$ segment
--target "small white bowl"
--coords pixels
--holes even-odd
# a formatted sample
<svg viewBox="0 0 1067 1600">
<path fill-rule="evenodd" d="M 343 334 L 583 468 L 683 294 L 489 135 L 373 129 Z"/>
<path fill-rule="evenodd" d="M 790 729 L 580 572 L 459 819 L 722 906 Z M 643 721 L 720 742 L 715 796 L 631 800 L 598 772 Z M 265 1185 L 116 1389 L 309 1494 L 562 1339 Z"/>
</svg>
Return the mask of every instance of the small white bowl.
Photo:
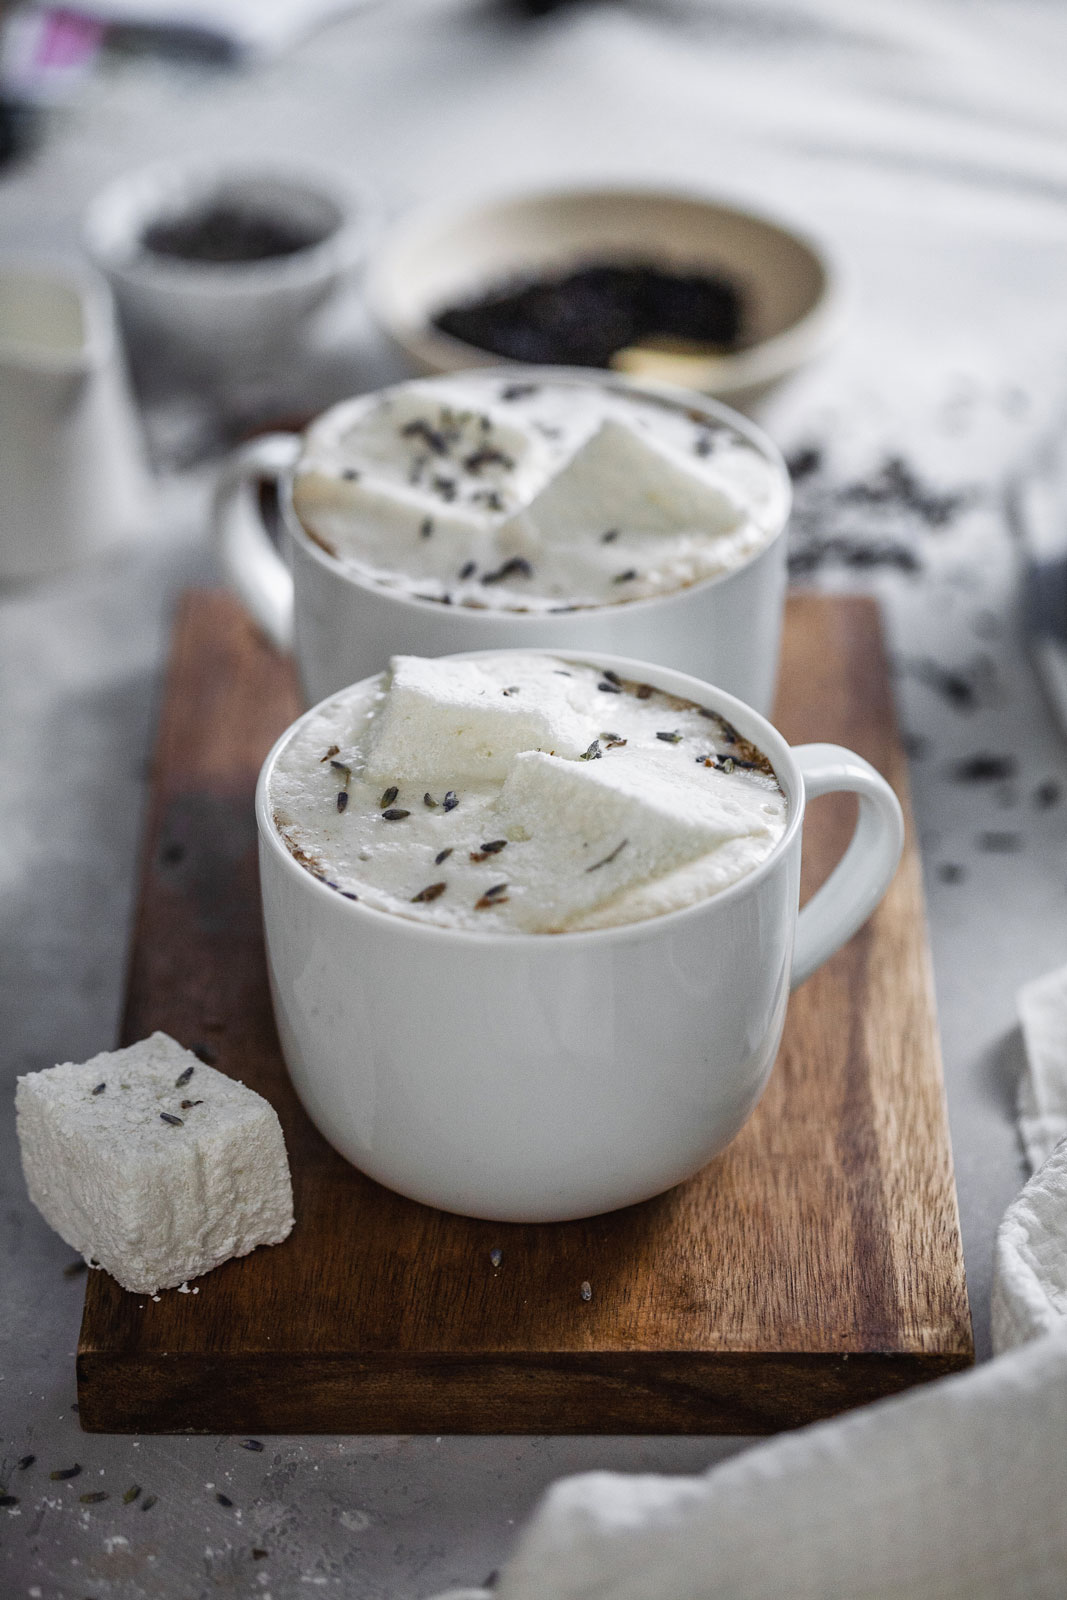
<svg viewBox="0 0 1067 1600">
<path fill-rule="evenodd" d="M 463 206 L 437 206 L 416 213 L 388 236 L 370 263 L 366 291 L 373 313 L 421 371 L 442 372 L 501 362 L 501 357 L 435 329 L 431 318 L 447 306 L 466 302 L 502 282 L 605 260 L 644 260 L 679 269 L 717 271 L 736 281 L 745 295 L 745 347 L 723 355 L 676 354 L 638 346 L 616 358 L 613 366 L 634 376 L 697 389 L 745 410 L 823 350 L 836 334 L 840 319 L 840 295 L 833 267 L 820 247 L 778 222 L 695 194 L 651 189 L 580 188 L 498 198 Z"/>
<path fill-rule="evenodd" d="M 364 196 L 328 169 L 192 161 L 158 163 L 120 177 L 93 198 L 85 215 L 84 232 L 88 252 L 111 283 L 126 329 L 135 342 L 164 340 L 168 355 L 190 366 L 240 373 L 270 361 L 296 341 L 310 317 L 364 259 L 371 210 Z M 146 250 L 143 237 L 151 225 L 186 217 L 216 201 L 252 206 L 289 224 L 302 225 L 316 242 L 287 255 L 236 263 L 189 261 Z"/>
</svg>

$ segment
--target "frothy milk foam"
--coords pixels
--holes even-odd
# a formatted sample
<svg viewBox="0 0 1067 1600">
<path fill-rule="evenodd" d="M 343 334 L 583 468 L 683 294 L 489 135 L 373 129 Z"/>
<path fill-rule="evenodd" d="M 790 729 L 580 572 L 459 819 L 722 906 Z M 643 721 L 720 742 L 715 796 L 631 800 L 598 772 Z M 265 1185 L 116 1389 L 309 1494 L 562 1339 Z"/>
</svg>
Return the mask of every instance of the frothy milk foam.
<svg viewBox="0 0 1067 1600">
<path fill-rule="evenodd" d="M 396 657 L 387 674 L 332 697 L 299 724 L 272 767 L 269 794 L 275 825 L 296 860 L 335 890 L 381 910 L 441 926 L 495 932 L 550 933 L 609 927 L 651 918 L 718 893 L 752 870 L 771 853 L 787 826 L 787 802 L 768 760 L 721 717 L 697 705 L 589 665 L 547 656 L 510 654 L 469 660 Z"/>
<path fill-rule="evenodd" d="M 781 525 L 786 490 L 778 470 L 742 433 L 670 398 L 658 399 L 601 383 L 560 378 L 534 382 L 475 372 L 414 382 L 338 405 L 311 424 L 294 481 L 293 506 L 309 537 L 355 575 L 423 599 L 468 607 L 550 612 L 625 603 L 674 591 L 737 568 L 767 544 Z"/>
</svg>

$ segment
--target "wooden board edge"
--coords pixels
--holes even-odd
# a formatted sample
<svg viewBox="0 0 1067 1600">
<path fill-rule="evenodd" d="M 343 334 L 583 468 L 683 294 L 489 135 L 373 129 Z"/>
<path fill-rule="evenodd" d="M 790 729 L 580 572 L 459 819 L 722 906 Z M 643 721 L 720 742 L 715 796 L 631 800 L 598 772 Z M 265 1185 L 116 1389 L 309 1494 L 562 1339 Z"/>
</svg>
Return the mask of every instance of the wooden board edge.
<svg viewBox="0 0 1067 1600">
<path fill-rule="evenodd" d="M 426 1434 L 477 1434 L 764 1435 L 818 1421 L 964 1369 L 971 1363 L 966 1353 L 933 1355 L 893 1352 L 838 1354 L 664 1354 L 607 1352 L 580 1357 L 510 1356 L 508 1360 L 439 1354 L 412 1358 L 332 1356 L 203 1360 L 199 1355 L 161 1359 L 82 1355 L 78 1359 L 79 1420 L 84 1431 L 117 1433 Z"/>
</svg>

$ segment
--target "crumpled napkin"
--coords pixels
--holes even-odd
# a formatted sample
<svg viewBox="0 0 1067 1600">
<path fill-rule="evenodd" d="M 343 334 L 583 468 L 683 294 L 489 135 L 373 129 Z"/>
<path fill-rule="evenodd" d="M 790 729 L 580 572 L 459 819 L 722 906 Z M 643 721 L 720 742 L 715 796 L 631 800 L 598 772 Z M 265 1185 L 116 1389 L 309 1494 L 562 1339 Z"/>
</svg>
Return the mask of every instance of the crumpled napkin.
<svg viewBox="0 0 1067 1600">
<path fill-rule="evenodd" d="M 1018 995 L 1018 1006 L 1026 1053 L 1026 1067 L 1020 1080 L 1018 1106 L 1019 1129 L 1024 1148 L 1032 1169 L 1040 1168 L 1067 1133 L 1067 970 L 1066 966 L 1022 986 Z"/>
<path fill-rule="evenodd" d="M 1037 1169 L 1003 1219 L 996 1241 L 992 1306 L 993 1342 L 998 1353 L 1067 1324 L 1067 966 L 1022 986 L 1017 1000 L 1026 1052 L 1026 1066 L 1019 1085 L 1018 1112 L 1020 1135 L 1031 1166 Z"/>
<path fill-rule="evenodd" d="M 1030 1066 L 1020 1094 L 1020 1134 L 1036 1171 L 1002 1221 L 996 1244 L 993 1319 L 996 1359 L 978 1368 L 757 1446 L 696 1478 L 592 1473 L 560 1481 L 543 1497 L 495 1591 L 463 1590 L 438 1600 L 788 1600 L 1062 1600 L 1067 1593 L 1067 1041 L 1067 972 L 1066 968 L 1025 986 L 1018 999 Z"/>
</svg>

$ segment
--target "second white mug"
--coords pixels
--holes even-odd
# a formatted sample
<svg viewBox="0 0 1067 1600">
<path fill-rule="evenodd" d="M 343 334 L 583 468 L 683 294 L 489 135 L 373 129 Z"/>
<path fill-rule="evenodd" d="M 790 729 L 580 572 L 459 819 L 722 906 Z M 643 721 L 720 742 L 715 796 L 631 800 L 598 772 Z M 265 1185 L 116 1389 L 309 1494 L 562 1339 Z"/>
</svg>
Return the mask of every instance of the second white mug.
<svg viewBox="0 0 1067 1600">
<path fill-rule="evenodd" d="M 644 388 L 612 375 L 575 369 L 521 368 L 524 381 L 601 385 L 676 405 L 715 428 L 730 427 L 758 451 L 776 482 L 777 517 L 759 549 L 732 570 L 650 598 L 559 613 L 451 607 L 373 582 L 345 566 L 309 537 L 292 507 L 293 474 L 303 449 L 302 435 L 274 434 L 252 442 L 225 468 L 216 500 L 216 531 L 221 558 L 232 583 L 268 636 L 282 649 L 293 649 L 308 704 L 384 668 L 393 653 L 434 656 L 463 651 L 542 648 L 613 653 L 653 661 L 717 684 L 764 713 L 770 709 L 776 676 L 786 582 L 785 535 L 791 496 L 788 472 L 777 448 L 747 420 L 704 396 L 663 387 Z M 276 549 L 259 514 L 258 483 L 275 481 L 288 547 L 288 560 Z M 481 378 L 515 381 L 515 367 L 479 374 Z"/>
</svg>

